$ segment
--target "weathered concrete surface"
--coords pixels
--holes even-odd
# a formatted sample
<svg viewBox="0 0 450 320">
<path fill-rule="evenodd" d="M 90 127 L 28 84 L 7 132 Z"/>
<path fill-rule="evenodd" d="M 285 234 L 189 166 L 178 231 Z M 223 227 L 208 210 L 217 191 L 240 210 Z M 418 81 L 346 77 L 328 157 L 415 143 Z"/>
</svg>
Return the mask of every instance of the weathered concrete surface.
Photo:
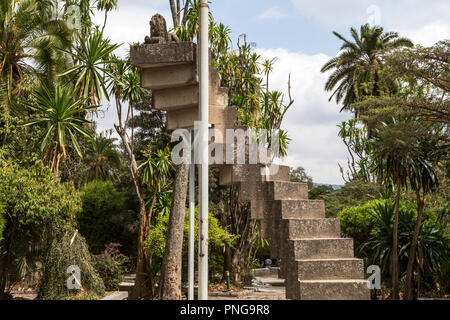
<svg viewBox="0 0 450 320">
<path fill-rule="evenodd" d="M 198 82 L 197 75 L 194 64 L 190 63 L 188 64 L 183 64 L 161 67 L 146 69 L 142 69 L 141 82 L 141 86 L 144 88 L 148 88 L 154 90 L 158 90 L 170 88 L 174 88 L 196 84 Z"/>
<path fill-rule="evenodd" d="M 341 258 L 339 259 L 321 259 L 299 260 L 297 261 L 298 269 L 298 280 L 336 280 L 355 279 L 360 280 L 364 279 L 364 264 L 362 259 L 350 258 Z"/>
<path fill-rule="evenodd" d="M 302 280 L 299 284 L 299 294 L 298 298 L 302 300 L 370 300 L 370 292 L 368 289 L 366 280 L 313 280 L 315 281 Z"/>
<path fill-rule="evenodd" d="M 143 69 L 149 68 L 160 67 L 189 63 L 194 64 L 196 63 L 197 49 L 195 44 L 191 42 L 182 42 L 178 43 L 158 44 L 145 44 L 137 46 L 131 46 L 130 49 L 131 64 Z"/>
</svg>

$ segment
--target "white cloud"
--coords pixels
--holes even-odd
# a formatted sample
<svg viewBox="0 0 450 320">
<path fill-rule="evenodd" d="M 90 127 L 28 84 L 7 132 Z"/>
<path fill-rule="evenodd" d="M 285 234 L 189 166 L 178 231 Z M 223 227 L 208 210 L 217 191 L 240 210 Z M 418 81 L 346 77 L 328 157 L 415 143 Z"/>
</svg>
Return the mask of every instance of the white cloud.
<svg viewBox="0 0 450 320">
<path fill-rule="evenodd" d="M 343 0 L 339 1 L 331 0 L 312 1 L 308 0 L 290 0 L 302 15 L 311 17 L 327 27 L 356 26 L 373 20 L 376 14 L 376 21 L 388 30 L 392 30 L 399 31 L 401 35 L 409 36 L 414 42 L 424 45 L 430 45 L 439 40 L 450 38 L 450 1 L 446 0 L 435 0 L 431 1 L 415 0 L 399 0 L 395 1 L 387 0 Z M 375 12 L 371 8 L 378 8 Z"/>
<path fill-rule="evenodd" d="M 343 182 L 337 163 L 346 164 L 347 154 L 345 147 L 338 136 L 337 124 L 350 118 L 349 114 L 339 113 L 340 108 L 333 102 L 328 102 L 329 94 L 323 90 L 327 78 L 327 74 L 321 74 L 320 70 L 323 64 L 331 58 L 323 54 L 311 55 L 290 52 L 284 49 L 259 49 L 258 52 L 264 59 L 279 58 L 274 67 L 274 71 L 270 79 L 271 88 L 284 92 L 287 98 L 287 84 L 289 73 L 291 73 L 292 96 L 295 101 L 293 106 L 286 115 L 283 128 L 287 130 L 292 140 L 290 144 L 289 156 L 284 160 L 284 164 L 294 167 L 303 166 L 316 182 L 335 184 L 342 184 Z"/>
<path fill-rule="evenodd" d="M 263 12 L 257 16 L 257 19 L 262 20 L 277 20 L 282 18 L 286 16 L 287 14 L 278 7 L 272 7 Z"/>
<path fill-rule="evenodd" d="M 450 23 L 446 23 L 441 21 L 437 21 L 431 23 L 424 26 L 419 27 L 415 29 L 405 29 L 399 28 L 398 32 L 403 36 L 409 37 L 411 39 L 416 43 L 420 44 L 424 46 L 430 46 L 441 40 L 446 39 L 450 39 Z"/>
</svg>

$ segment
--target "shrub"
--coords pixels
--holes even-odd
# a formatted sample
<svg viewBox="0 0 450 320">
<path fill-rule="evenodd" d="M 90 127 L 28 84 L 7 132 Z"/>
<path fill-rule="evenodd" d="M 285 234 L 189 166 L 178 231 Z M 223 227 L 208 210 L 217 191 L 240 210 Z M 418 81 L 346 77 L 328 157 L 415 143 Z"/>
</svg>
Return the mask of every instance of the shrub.
<svg viewBox="0 0 450 320">
<path fill-rule="evenodd" d="M 103 254 L 98 255 L 94 256 L 94 264 L 95 268 L 98 272 L 104 283 L 106 291 L 116 291 L 119 289 L 119 285 L 121 281 L 122 276 L 125 271 L 124 265 L 128 259 L 125 255 L 121 254 L 119 249 L 121 245 L 117 243 L 112 243 L 107 245 L 105 250 Z"/>
<path fill-rule="evenodd" d="M 92 296 L 99 298 L 105 295 L 105 287 L 102 280 L 93 265 L 93 261 L 85 240 L 79 233 L 65 232 L 57 235 L 53 241 L 44 263 L 44 275 L 40 282 L 38 298 L 45 300 L 55 300 L 76 299 L 77 297 Z M 67 288 L 67 281 L 70 276 L 67 272 L 69 266 L 79 266 L 81 273 L 81 290 L 71 290 Z"/>
<path fill-rule="evenodd" d="M 80 196 L 71 183 L 61 183 L 52 173 L 38 161 L 31 167 L 23 167 L 8 161 L 2 161 L 0 165 L 0 203 L 3 203 L 3 213 L 4 225 L 2 246 L 3 250 L 2 262 L 2 269 L 0 275 L 3 284 L 9 283 L 9 286 L 0 288 L 0 295 L 8 291 L 11 285 L 22 280 L 30 273 L 38 270 L 45 259 L 45 256 L 54 237 L 54 230 L 74 230 L 75 220 L 76 215 L 81 208 Z"/>
<path fill-rule="evenodd" d="M 85 237 L 90 249 L 93 254 L 100 254 L 104 249 L 106 244 L 119 242 L 124 245 L 123 251 L 129 254 L 136 251 L 135 246 L 137 237 L 135 237 L 136 221 L 135 213 L 131 211 L 127 210 L 125 196 L 121 193 L 116 191 L 111 181 L 93 181 L 82 187 L 82 210 L 77 217 L 80 233 Z"/>
<path fill-rule="evenodd" d="M 167 228 L 169 221 L 169 215 L 159 215 L 155 220 L 150 230 L 150 233 L 145 243 L 146 248 L 152 256 L 152 263 L 151 267 L 152 275 L 156 283 L 157 278 L 157 274 L 160 270 L 165 248 Z M 214 217 L 211 212 L 209 215 L 209 240 L 210 258 L 213 260 L 214 254 L 212 254 L 218 250 L 223 250 L 224 244 L 232 245 L 236 237 L 230 234 L 227 230 L 220 227 L 218 219 Z M 183 256 L 183 266 L 187 266 L 187 263 L 184 263 L 187 259 L 189 224 L 189 214 L 187 209 L 184 225 Z M 210 272 L 213 273 L 218 272 L 222 273 L 222 268 L 223 264 L 213 263 L 215 262 L 210 260 Z M 195 210 L 195 248 L 197 251 L 198 241 L 198 207 Z M 186 268 L 183 268 L 183 273 L 186 273 Z"/>
<path fill-rule="evenodd" d="M 338 217 L 341 223 L 341 229 L 343 233 L 353 238 L 355 242 L 355 248 L 357 248 L 363 243 L 369 239 L 374 228 L 375 219 L 372 213 L 375 204 L 382 202 L 379 200 L 374 200 L 363 205 L 352 207 L 347 208 L 338 213 Z"/>
</svg>

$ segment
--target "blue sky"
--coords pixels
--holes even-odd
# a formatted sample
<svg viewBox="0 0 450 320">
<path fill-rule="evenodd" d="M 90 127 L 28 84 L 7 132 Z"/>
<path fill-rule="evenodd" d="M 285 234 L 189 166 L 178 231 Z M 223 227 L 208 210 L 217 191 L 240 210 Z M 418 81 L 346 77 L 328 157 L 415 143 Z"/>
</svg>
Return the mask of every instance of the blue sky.
<svg viewBox="0 0 450 320">
<path fill-rule="evenodd" d="M 279 58 L 271 79 L 271 87 L 286 93 L 288 76 L 292 75 L 292 92 L 296 103 L 287 114 L 284 126 L 292 139 L 289 155 L 283 163 L 294 167 L 302 165 L 317 183 L 343 184 L 338 164 L 345 165 L 347 161 L 347 152 L 344 145 L 337 136 L 339 123 L 350 118 L 351 114 L 339 113 L 340 107 L 333 102 L 328 102 L 328 94 L 322 90 L 327 76 L 320 73 L 321 66 L 339 51 L 340 42 L 332 33 L 333 29 L 346 36 L 350 27 L 357 27 L 366 22 L 380 24 L 388 31 L 396 31 L 422 45 L 431 45 L 439 40 L 450 38 L 450 1 L 445 0 L 273 0 L 212 0 L 210 7 L 216 20 L 230 26 L 233 31 L 233 42 L 241 34 L 247 34 L 249 42 L 256 42 L 256 51 L 265 58 Z M 165 16 L 170 25 L 171 17 L 168 0 L 119 0 L 119 9 L 111 13 L 106 33 L 113 41 L 123 43 L 122 53 L 126 52 L 128 43 L 141 42 L 149 32 L 149 21 L 152 15 L 158 12 Z M 100 129 L 111 129 L 116 119 L 113 107 L 99 121 Z M 103 22 L 103 16 L 98 15 L 95 20 L 99 24 Z"/>
</svg>

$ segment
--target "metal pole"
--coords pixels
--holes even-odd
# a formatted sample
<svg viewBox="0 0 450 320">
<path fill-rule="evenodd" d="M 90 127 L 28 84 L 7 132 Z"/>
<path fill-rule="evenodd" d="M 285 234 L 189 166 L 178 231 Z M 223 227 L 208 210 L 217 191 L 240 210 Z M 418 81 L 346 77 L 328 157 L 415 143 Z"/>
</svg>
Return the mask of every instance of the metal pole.
<svg viewBox="0 0 450 320">
<path fill-rule="evenodd" d="M 188 300 L 194 300 L 194 274 L 195 252 L 194 248 L 195 236 L 195 159 L 194 146 L 193 148 L 194 134 L 192 130 L 191 135 L 191 161 L 189 175 L 189 245 L 188 268 Z"/>
<path fill-rule="evenodd" d="M 199 39 L 200 51 L 200 76 L 199 80 L 200 86 L 200 118 L 201 122 L 199 147 L 201 163 L 200 177 L 199 181 L 200 189 L 200 193 L 199 232 L 199 247 L 198 270 L 199 285 L 198 286 L 198 300 L 208 300 L 208 207 L 208 160 L 208 144 L 209 96 L 209 9 L 207 0 L 201 0 L 199 5 L 200 9 L 200 35 Z"/>
</svg>

